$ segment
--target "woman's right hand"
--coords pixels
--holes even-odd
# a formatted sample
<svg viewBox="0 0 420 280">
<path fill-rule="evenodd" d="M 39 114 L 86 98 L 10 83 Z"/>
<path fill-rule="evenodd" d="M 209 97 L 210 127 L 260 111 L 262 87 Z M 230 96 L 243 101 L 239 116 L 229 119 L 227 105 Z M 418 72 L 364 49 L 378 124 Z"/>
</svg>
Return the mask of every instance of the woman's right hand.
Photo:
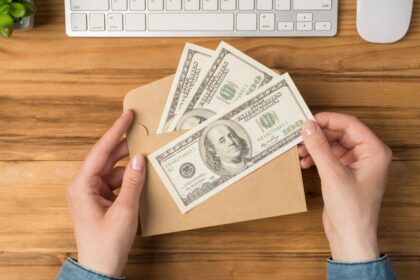
<svg viewBox="0 0 420 280">
<path fill-rule="evenodd" d="M 392 156 L 390 148 L 386 145 L 365 125 L 355 117 L 336 113 L 320 113 L 315 116 L 316 121 L 306 121 L 302 128 L 304 144 L 300 145 L 298 150 L 301 158 L 301 167 L 305 169 L 316 164 L 321 180 L 322 195 L 324 201 L 323 222 L 325 231 L 330 245 L 332 256 L 335 261 L 350 262 L 357 262 L 370 260 L 379 257 L 379 252 L 377 238 L 377 230 L 379 213 L 382 199 L 387 183 L 387 175 Z"/>
</svg>

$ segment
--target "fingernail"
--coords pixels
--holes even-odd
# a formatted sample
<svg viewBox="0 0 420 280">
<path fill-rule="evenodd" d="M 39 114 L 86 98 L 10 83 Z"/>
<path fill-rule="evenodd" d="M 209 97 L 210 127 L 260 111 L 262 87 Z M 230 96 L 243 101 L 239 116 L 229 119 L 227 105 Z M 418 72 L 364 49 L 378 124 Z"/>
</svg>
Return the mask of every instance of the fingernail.
<svg viewBox="0 0 420 280">
<path fill-rule="evenodd" d="M 132 169 L 140 172 L 143 171 L 145 164 L 145 160 L 143 156 L 141 155 L 135 155 L 131 162 L 131 165 Z"/>
<path fill-rule="evenodd" d="M 303 132 L 308 136 L 312 135 L 315 132 L 316 128 L 316 123 L 313 121 L 306 121 L 303 127 Z"/>
</svg>

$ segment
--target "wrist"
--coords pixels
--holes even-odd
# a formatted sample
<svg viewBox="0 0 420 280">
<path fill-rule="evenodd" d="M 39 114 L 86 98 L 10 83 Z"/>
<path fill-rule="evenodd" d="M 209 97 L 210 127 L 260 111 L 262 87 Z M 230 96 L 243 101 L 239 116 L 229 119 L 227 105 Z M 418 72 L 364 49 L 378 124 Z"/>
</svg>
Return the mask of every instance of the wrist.
<svg viewBox="0 0 420 280">
<path fill-rule="evenodd" d="M 361 233 L 336 234 L 327 236 L 329 243 L 333 261 L 346 262 L 363 262 L 376 259 L 380 256 L 377 238 L 376 233 L 359 234 Z"/>
</svg>

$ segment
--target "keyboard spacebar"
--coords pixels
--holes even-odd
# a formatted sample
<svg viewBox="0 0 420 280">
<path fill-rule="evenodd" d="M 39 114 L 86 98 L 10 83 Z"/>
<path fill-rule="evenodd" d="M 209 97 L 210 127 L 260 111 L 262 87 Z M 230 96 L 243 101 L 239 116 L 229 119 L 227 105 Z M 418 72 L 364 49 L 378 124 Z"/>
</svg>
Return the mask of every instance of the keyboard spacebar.
<svg viewBox="0 0 420 280">
<path fill-rule="evenodd" d="M 162 14 L 154 13 L 148 15 L 149 21 L 148 25 L 150 31 L 224 31 L 233 30 L 234 24 L 234 15 L 230 13 L 198 13 L 194 14 L 176 13 L 170 13 Z"/>
</svg>

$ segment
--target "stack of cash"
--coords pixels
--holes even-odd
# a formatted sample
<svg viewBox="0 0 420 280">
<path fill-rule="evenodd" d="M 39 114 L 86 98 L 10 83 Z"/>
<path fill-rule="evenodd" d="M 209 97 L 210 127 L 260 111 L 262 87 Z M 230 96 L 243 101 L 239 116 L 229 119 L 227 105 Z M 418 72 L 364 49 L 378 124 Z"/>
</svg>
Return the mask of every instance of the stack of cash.
<svg viewBox="0 0 420 280">
<path fill-rule="evenodd" d="M 301 127 L 305 120 L 314 118 L 288 73 L 280 75 L 224 42 L 221 42 L 215 51 L 187 43 L 180 60 L 159 125 L 157 133 L 165 133 L 184 129 L 186 132 L 163 147 L 148 156 L 150 161 L 164 183 L 182 213 L 186 212 L 267 163 L 301 142 Z"/>
</svg>

